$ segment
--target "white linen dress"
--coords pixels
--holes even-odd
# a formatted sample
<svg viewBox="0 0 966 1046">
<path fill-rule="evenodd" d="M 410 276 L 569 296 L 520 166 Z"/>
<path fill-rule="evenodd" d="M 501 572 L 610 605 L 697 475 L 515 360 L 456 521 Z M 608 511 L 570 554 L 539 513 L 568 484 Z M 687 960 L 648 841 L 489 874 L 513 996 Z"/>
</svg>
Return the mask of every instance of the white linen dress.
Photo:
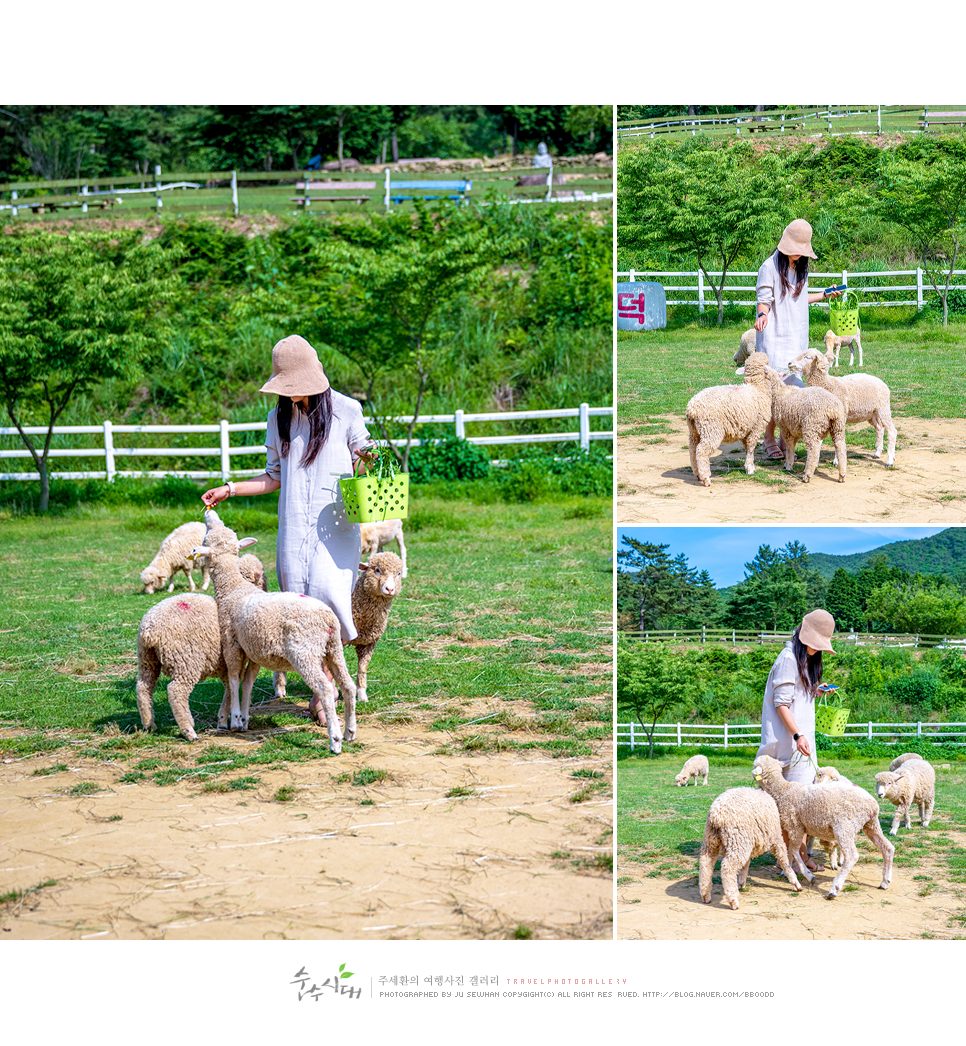
<svg viewBox="0 0 966 1046">
<path fill-rule="evenodd" d="M 763 701 L 761 720 L 761 743 L 757 755 L 768 755 L 782 762 L 784 779 L 811 784 L 815 774 L 815 701 L 802 684 L 793 652 L 793 644 L 789 641 L 775 660 L 767 680 Z M 781 705 L 789 706 L 799 732 L 807 737 L 812 755 L 811 761 L 798 751 L 792 735 L 778 717 L 777 707 Z"/>
<path fill-rule="evenodd" d="M 288 457 L 281 458 L 275 409 L 269 413 L 266 439 L 267 475 L 280 480 L 276 568 L 280 590 L 314 596 L 330 606 L 340 621 L 343 645 L 358 636 L 352 619 L 351 598 L 361 553 L 360 526 L 347 520 L 338 479 L 352 475 L 352 451 L 361 448 L 370 440 L 359 403 L 332 391 L 333 414 L 326 444 L 308 469 L 299 465 L 309 436 L 309 421 L 299 409 L 293 409 Z"/>
<path fill-rule="evenodd" d="M 765 330 L 756 332 L 756 350 L 767 354 L 770 367 L 781 373 L 787 373 L 789 362 L 807 350 L 809 329 L 808 296 L 807 282 L 797 299 L 793 297 L 794 282 L 782 298 L 780 278 L 777 267 L 777 250 L 759 268 L 756 285 L 756 303 L 769 305 L 770 309 Z M 798 375 L 789 375 L 784 384 L 804 387 L 804 383 Z M 790 281 L 793 276 L 793 268 L 789 266 Z"/>
</svg>

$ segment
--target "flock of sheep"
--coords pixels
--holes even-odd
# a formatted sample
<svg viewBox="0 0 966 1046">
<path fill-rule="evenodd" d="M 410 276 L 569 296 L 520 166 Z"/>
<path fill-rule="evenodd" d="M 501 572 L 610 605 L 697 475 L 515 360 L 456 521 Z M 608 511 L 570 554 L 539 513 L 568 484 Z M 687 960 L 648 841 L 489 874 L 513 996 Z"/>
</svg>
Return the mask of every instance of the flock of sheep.
<svg viewBox="0 0 966 1046">
<path fill-rule="evenodd" d="M 844 341 L 829 331 L 825 337 L 826 351 L 808 349 L 789 364 L 789 372 L 800 374 L 806 385 L 804 389 L 783 384 L 783 375 L 769 366 L 766 354 L 754 351 L 754 328 L 744 333 L 735 361 L 744 363 L 744 384 L 709 387 L 697 393 L 686 406 L 691 468 L 697 480 L 708 488 L 711 484 L 710 455 L 725 442 L 741 441 L 745 449 L 745 472 L 754 474 L 754 451 L 770 420 L 776 422 L 786 445 L 784 468 L 793 472 L 797 441 L 804 441 L 807 456 L 801 481 L 808 483 L 818 463 L 823 438 L 830 436 L 834 444 L 839 483 L 846 478 L 845 424 L 869 421 L 876 430 L 875 458 L 882 456 L 884 434 L 888 432 L 887 466 L 894 465 L 897 432 L 891 416 L 891 392 L 879 377 L 862 373 L 834 377 L 828 373 Z"/>
<path fill-rule="evenodd" d="M 795 869 L 811 883 L 815 877 L 800 857 L 799 846 L 805 835 L 824 844 L 835 877 L 826 898 L 836 898 L 858 858 L 856 838 L 862 831 L 883 854 L 882 890 L 890 886 L 894 848 L 879 826 L 880 811 L 876 798 L 838 773 L 833 767 L 819 768 L 812 785 L 785 781 L 779 761 L 768 756 L 756 757 L 752 773 L 758 787 L 732 787 L 715 798 L 709 810 L 699 860 L 699 888 L 703 902 L 711 903 L 713 868 L 721 858 L 721 879 L 726 903 L 735 911 L 739 906 L 738 890 L 746 884 L 751 858 L 770 852 L 794 890 L 802 890 Z M 911 828 L 910 807 L 918 804 L 923 828 L 928 827 L 935 803 L 935 773 L 933 767 L 916 753 L 905 753 L 875 777 L 877 797 L 891 801 L 896 808 L 890 834 L 896 835 L 901 819 Z M 708 781 L 709 765 L 706 755 L 691 756 L 675 779 L 677 786 Z"/>
<path fill-rule="evenodd" d="M 392 600 L 399 593 L 406 570 L 400 520 L 361 525 L 362 548 L 370 557 L 361 567 L 352 595 L 352 615 L 359 636 L 353 641 L 358 657 L 357 683 L 353 681 L 345 662 L 338 621 L 331 609 L 318 599 L 294 593 L 268 591 L 263 565 L 253 554 L 238 555 L 257 539 L 238 539 L 211 508 L 205 512 L 205 523 L 185 523 L 166 537 L 154 559 L 140 576 L 148 594 L 162 587 L 180 571 L 186 574 L 192 592 L 160 601 L 145 614 L 138 629 L 137 704 L 143 728 L 154 731 L 153 692 L 160 675 L 169 675 L 168 700 L 179 730 L 187 741 L 198 739 L 188 699 L 196 683 L 207 678 L 221 678 L 225 689 L 218 717 L 219 729 L 247 730 L 252 686 L 261 667 L 273 670 L 276 697 L 286 697 L 286 672 L 298 671 L 324 712 L 331 751 L 339 754 L 343 739 L 353 741 L 356 732 L 355 703 L 367 700 L 367 669 L 376 644 L 385 630 Z M 197 593 L 191 572 L 197 565 L 202 568 L 203 590 L 213 581 L 215 598 Z M 335 708 L 335 680 L 344 702 L 344 734 Z M 403 557 L 379 550 L 391 539 L 397 539 Z"/>
</svg>

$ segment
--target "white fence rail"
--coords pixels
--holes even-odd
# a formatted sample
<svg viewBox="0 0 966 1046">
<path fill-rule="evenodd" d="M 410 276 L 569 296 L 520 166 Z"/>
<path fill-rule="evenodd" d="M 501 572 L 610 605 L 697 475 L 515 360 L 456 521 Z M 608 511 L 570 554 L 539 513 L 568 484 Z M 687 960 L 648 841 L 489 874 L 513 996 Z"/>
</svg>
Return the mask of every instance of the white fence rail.
<svg viewBox="0 0 966 1046">
<path fill-rule="evenodd" d="M 232 469 L 232 456 L 266 453 L 264 444 L 232 446 L 231 433 L 266 432 L 266 422 L 234 423 L 222 420 L 217 423 L 197 425 L 116 425 L 109 421 L 97 426 L 54 426 L 53 435 L 101 435 L 103 446 L 82 448 L 55 447 L 50 450 L 49 458 L 95 457 L 104 459 L 104 467 L 96 471 L 51 473 L 52 478 L 73 479 L 113 478 L 117 476 L 140 476 L 156 478 L 172 475 L 203 479 L 241 477 L 259 474 L 263 469 Z M 592 431 L 590 418 L 613 417 L 614 407 L 592 407 L 583 402 L 579 407 L 547 410 L 477 413 L 458 410 L 452 414 L 420 415 L 417 424 L 452 424 L 455 435 L 477 445 L 495 445 L 576 441 L 583 450 L 589 450 L 591 440 L 613 440 L 613 429 Z M 472 423 L 509 422 L 558 418 L 577 418 L 578 431 L 528 434 L 505 434 L 490 436 L 466 436 L 466 425 Z M 117 468 L 118 458 L 171 457 L 217 457 L 220 467 L 215 470 L 122 471 Z M 116 446 L 115 435 L 151 433 L 219 434 L 218 446 L 162 447 Z M 37 472 L 0 473 L 0 480 L 21 480 L 40 479 Z M 0 458 L 30 458 L 30 451 L 22 448 L 0 450 Z M 0 437 L 20 437 L 17 428 L 0 426 Z M 47 427 L 23 427 L 26 435 L 45 436 Z M 396 423 L 409 424 L 412 420 L 410 415 L 390 419 Z M 394 439 L 393 445 L 405 446 L 405 439 Z M 424 441 L 415 439 L 411 445 L 418 446 Z"/>
<path fill-rule="evenodd" d="M 927 273 L 921 267 L 916 269 L 869 272 L 860 271 L 810 272 L 809 279 L 814 289 L 838 282 L 850 284 L 850 290 L 858 292 L 860 308 L 877 308 L 915 305 L 921 311 L 925 304 L 925 295 L 933 290 Z M 655 280 L 664 286 L 667 305 L 697 305 L 701 314 L 709 306 L 717 309 L 717 301 L 713 290 L 707 285 L 702 271 L 667 271 L 630 269 L 616 272 L 617 281 Z M 726 284 L 722 292 L 722 299 L 728 304 L 751 307 L 755 305 L 755 282 L 758 272 L 735 271 L 727 273 L 729 281 L 743 279 L 751 282 Z M 908 296 L 887 300 L 871 300 L 870 295 L 890 295 L 903 294 Z M 950 283 L 950 289 L 966 289 L 966 283 Z M 953 271 L 953 278 L 966 276 L 966 269 Z M 879 281 L 896 278 L 907 282 L 883 284 Z M 720 279 L 722 273 L 711 271 L 712 278 Z M 675 298 L 672 293 L 683 293 L 688 296 Z M 829 308 L 825 302 L 812 307 Z M 914 298 L 907 292 L 915 292 Z"/>
<path fill-rule="evenodd" d="M 654 736 L 654 745 L 687 746 L 706 746 L 718 748 L 758 746 L 761 736 L 761 724 L 693 724 L 672 723 L 656 725 Z M 940 740 L 958 744 L 966 744 L 966 723 L 917 722 L 913 723 L 869 723 L 847 724 L 842 740 L 880 740 L 886 743 L 904 744 L 909 741 Z M 616 724 L 615 737 L 618 746 L 629 746 L 630 750 L 648 746 L 647 731 L 640 725 L 632 722 Z"/>
<path fill-rule="evenodd" d="M 733 646 L 757 643 L 783 643 L 792 640 L 792 632 L 766 632 L 731 629 L 712 629 L 703 627 L 695 630 L 669 630 L 621 631 L 620 635 L 644 643 L 704 644 L 711 643 L 725 643 Z M 859 646 L 885 646 L 919 648 L 930 648 L 934 647 L 966 650 L 966 636 L 957 635 L 912 633 L 873 633 L 843 632 L 834 637 L 843 643 Z"/>
</svg>

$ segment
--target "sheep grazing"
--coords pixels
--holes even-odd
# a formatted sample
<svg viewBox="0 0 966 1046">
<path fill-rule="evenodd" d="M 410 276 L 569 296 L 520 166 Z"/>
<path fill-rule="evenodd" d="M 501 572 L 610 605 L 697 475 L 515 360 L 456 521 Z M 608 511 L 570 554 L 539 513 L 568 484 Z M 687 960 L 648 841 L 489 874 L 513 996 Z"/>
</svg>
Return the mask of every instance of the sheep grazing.
<svg viewBox="0 0 966 1046">
<path fill-rule="evenodd" d="M 747 330 L 741 335 L 739 348 L 733 357 L 734 362 L 740 367 L 744 365 L 746 361 L 756 350 L 756 343 L 757 333 L 754 327 Z"/>
<path fill-rule="evenodd" d="M 855 357 L 855 350 L 858 349 L 858 366 L 863 366 L 861 339 L 861 331 L 857 330 L 855 334 L 838 336 L 832 330 L 828 330 L 824 337 L 824 343 L 826 347 L 826 356 L 831 366 L 834 360 L 834 366 L 839 366 L 840 351 L 843 345 L 849 345 L 850 351 L 849 366 L 852 367 Z"/>
<path fill-rule="evenodd" d="M 929 826 L 935 803 L 935 772 L 931 764 L 922 759 L 907 760 L 896 771 L 884 771 L 875 776 L 877 797 L 888 799 L 896 808 L 889 835 L 896 835 L 900 821 L 904 820 L 906 830 L 911 828 L 910 808 L 913 803 L 919 807 L 922 828 Z"/>
<path fill-rule="evenodd" d="M 209 556 L 230 694 L 230 729 L 247 730 L 252 686 L 260 666 L 276 671 L 298 671 L 324 710 L 331 752 L 340 753 L 343 739 L 353 741 L 356 731 L 355 705 L 356 689 L 345 663 L 339 622 L 331 609 L 313 597 L 287 592 L 265 592 L 243 578 L 238 568 L 237 550 L 252 543 L 252 539 L 239 540 L 236 534 L 222 523 L 214 509 L 204 511 L 207 527 L 204 546 L 195 549 L 197 554 Z M 334 688 L 323 669 L 328 668 L 343 695 L 345 706 L 345 729 L 344 736 L 336 713 Z M 227 726 L 227 716 L 219 715 L 219 726 Z"/>
<path fill-rule="evenodd" d="M 754 452 L 771 415 L 771 388 L 766 376 L 767 358 L 763 352 L 750 355 L 745 368 L 743 385 L 710 387 L 700 391 L 687 403 L 686 416 L 689 433 L 689 448 L 691 468 L 698 481 L 708 488 L 711 484 L 710 454 L 724 442 L 741 441 L 746 449 L 745 470 L 748 475 L 754 474 Z"/>
<path fill-rule="evenodd" d="M 883 834 L 879 825 L 879 808 L 875 799 L 861 788 L 819 784 L 808 785 L 784 780 L 780 761 L 768 756 L 758 756 L 752 772 L 757 783 L 775 799 L 778 807 L 782 830 L 787 837 L 789 860 L 811 884 L 815 876 L 802 862 L 799 852 L 800 842 L 806 834 L 824 842 L 833 840 L 837 843 L 842 860 L 826 899 L 836 898 L 858 858 L 856 838 L 859 831 L 863 831 L 883 855 L 883 875 L 880 888 L 887 889 L 891 881 L 894 846 Z"/>
<path fill-rule="evenodd" d="M 894 771 L 907 762 L 907 761 L 915 759 L 922 759 L 923 757 L 917 753 L 908 752 L 900 755 L 890 763 L 889 771 Z"/>
<path fill-rule="evenodd" d="M 406 551 L 404 542 L 402 520 L 392 519 L 360 524 L 361 555 L 371 555 L 381 552 L 386 545 L 393 540 L 397 541 L 402 564 L 402 578 L 407 577 Z"/>
<path fill-rule="evenodd" d="M 829 362 L 825 355 L 814 349 L 810 349 L 789 363 L 789 371 L 801 374 L 809 387 L 821 387 L 835 394 L 844 404 L 847 424 L 866 421 L 872 424 L 876 432 L 876 445 L 873 457 L 877 458 L 882 456 L 884 432 L 888 431 L 888 447 L 886 465 L 894 465 L 897 431 L 891 416 L 891 394 L 887 385 L 878 377 L 861 373 L 838 377 L 828 375 Z"/>
<path fill-rule="evenodd" d="M 768 366 L 767 376 L 772 388 L 772 417 L 779 428 L 786 447 L 784 468 L 791 473 L 794 469 L 796 443 L 801 439 L 806 445 L 806 460 L 801 482 L 808 483 L 820 459 L 822 439 L 830 434 L 835 446 L 839 477 L 839 482 L 844 482 L 846 473 L 845 410 L 840 400 L 832 393 L 822 388 L 800 388 L 785 385 L 777 371 Z"/>
<path fill-rule="evenodd" d="M 204 523 L 190 522 L 179 526 L 164 539 L 157 554 L 148 566 L 141 572 L 140 579 L 145 586 L 145 593 L 150 594 L 163 588 L 169 577 L 172 578 L 168 591 L 174 591 L 174 574 L 181 570 L 187 578 L 192 592 L 197 591 L 191 573 L 195 565 L 191 555 L 192 549 L 203 542 L 205 530 Z M 203 580 L 202 591 L 206 590 L 209 583 L 209 572 L 207 563 L 202 563 Z"/>
<path fill-rule="evenodd" d="M 358 634 L 351 644 L 356 647 L 358 659 L 357 684 L 357 701 L 367 702 L 367 670 L 376 644 L 385 631 L 388 615 L 393 599 L 401 591 L 401 581 L 404 571 L 402 560 L 392 552 L 381 552 L 370 556 L 368 563 L 360 563 L 360 570 L 352 595 L 352 615 Z"/>
<path fill-rule="evenodd" d="M 737 787 L 723 792 L 712 803 L 708 815 L 699 860 L 699 887 L 703 903 L 711 903 L 713 870 L 717 858 L 721 856 L 721 877 L 725 900 L 734 911 L 739 907 L 738 891 L 746 885 L 751 858 L 770 851 L 796 892 L 802 888 L 789 861 L 787 849 L 782 837 L 778 806 L 768 793 L 748 787 Z"/>
<path fill-rule="evenodd" d="M 709 766 L 707 757 L 703 755 L 695 755 L 687 760 L 679 773 L 675 777 L 676 786 L 687 786 L 688 782 L 693 778 L 697 787 L 699 777 L 703 777 L 702 784 L 706 786 L 708 782 Z"/>
<path fill-rule="evenodd" d="M 138 673 L 136 685 L 136 699 L 143 730 L 156 730 L 153 705 L 153 691 L 161 674 L 170 677 L 167 693 L 170 707 L 182 736 L 189 741 L 197 740 L 189 699 L 195 685 L 205 678 L 220 678 L 226 686 L 219 717 L 226 715 L 228 698 L 228 675 L 222 651 L 216 603 L 212 597 L 198 593 L 166 598 L 154 606 L 142 617 L 137 636 Z M 239 559 L 239 571 L 250 581 L 267 591 L 263 566 L 256 556 L 249 554 Z"/>
</svg>

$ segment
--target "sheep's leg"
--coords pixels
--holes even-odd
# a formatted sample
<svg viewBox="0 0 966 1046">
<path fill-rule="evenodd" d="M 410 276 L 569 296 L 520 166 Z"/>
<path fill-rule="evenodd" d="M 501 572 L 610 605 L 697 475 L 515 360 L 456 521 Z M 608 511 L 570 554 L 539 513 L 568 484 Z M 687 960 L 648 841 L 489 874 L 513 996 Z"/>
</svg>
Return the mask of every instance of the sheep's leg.
<svg viewBox="0 0 966 1046">
<path fill-rule="evenodd" d="M 753 475 L 755 470 L 754 459 L 754 455 L 758 440 L 750 436 L 743 440 L 746 454 L 744 467 L 746 474 Z"/>
<path fill-rule="evenodd" d="M 224 691 L 222 700 L 218 714 L 218 729 L 227 729 L 228 718 L 230 707 L 230 694 L 228 678 L 223 676 Z"/>
<path fill-rule="evenodd" d="M 911 809 L 912 803 L 910 798 L 903 806 L 905 829 L 910 830 L 912 826 L 911 817 Z"/>
<path fill-rule="evenodd" d="M 367 689 L 367 670 L 375 648 L 375 643 L 356 647 L 358 659 L 357 680 L 357 700 L 360 702 L 368 702 Z"/>
<path fill-rule="evenodd" d="M 805 468 L 802 477 L 802 481 L 807 483 L 813 474 L 820 458 L 821 444 L 821 440 L 812 439 L 806 442 L 806 457 Z"/>
<path fill-rule="evenodd" d="M 877 414 L 870 419 L 876 433 L 876 438 L 875 449 L 872 455 L 873 459 L 881 457 L 883 447 L 884 431 L 884 426 Z"/>
<path fill-rule="evenodd" d="M 895 847 L 882 833 L 877 817 L 873 817 L 863 827 L 863 832 L 875 846 L 879 849 L 883 856 L 883 876 L 879 889 L 888 889 L 892 879 L 892 869 Z"/>
<path fill-rule="evenodd" d="M 888 417 L 883 418 L 884 425 L 888 432 L 888 442 L 887 459 L 886 464 L 891 467 L 894 463 L 895 457 L 895 448 L 897 436 L 897 430 L 890 413 Z"/>
<path fill-rule="evenodd" d="M 183 567 L 181 568 L 185 575 L 188 581 L 190 588 L 190 592 L 195 592 L 196 588 L 190 567 Z"/>
<path fill-rule="evenodd" d="M 810 885 L 814 881 L 814 876 L 802 859 L 799 850 L 801 840 L 805 834 L 802 826 L 796 825 L 790 829 L 785 840 L 787 852 L 787 862 L 791 869 L 797 869 Z M 786 866 L 782 865 L 782 869 L 784 872 Z M 784 828 L 782 836 L 786 835 Z"/>
<path fill-rule="evenodd" d="M 315 704 L 324 711 L 329 739 L 330 751 L 334 754 L 341 754 L 343 737 L 342 731 L 335 705 L 335 687 L 326 677 L 323 671 L 314 671 L 314 667 L 304 670 L 299 670 L 305 681 L 311 686 Z M 346 693 L 346 701 L 348 709 L 350 698 Z"/>
<path fill-rule="evenodd" d="M 839 478 L 839 482 L 844 482 L 846 477 L 847 469 L 847 457 L 845 437 L 846 432 L 845 423 L 840 424 L 836 421 L 831 429 L 831 434 L 835 450 L 833 461 L 833 465 L 838 466 Z"/>
<path fill-rule="evenodd" d="M 785 439 L 786 443 L 785 458 L 784 466 L 787 472 L 794 472 L 794 465 L 796 458 L 795 454 L 797 442 L 790 435 L 786 436 L 785 432 L 781 432 L 781 437 Z M 809 480 L 804 479 L 805 483 Z"/>
<path fill-rule="evenodd" d="M 725 899 L 733 911 L 739 908 L 738 885 L 738 876 L 743 863 L 740 858 L 726 852 L 721 861 L 721 876 Z"/>
<path fill-rule="evenodd" d="M 841 855 L 841 861 L 839 870 L 825 899 L 834 899 L 841 890 L 848 875 L 858 860 L 858 852 L 855 841 L 854 835 L 850 835 L 849 830 L 834 833 Z"/>
<path fill-rule="evenodd" d="M 699 887 L 702 899 L 706 903 L 711 903 L 713 872 L 714 866 L 717 860 L 720 850 L 719 840 L 716 829 L 706 829 L 704 841 L 699 855 Z"/>
<path fill-rule="evenodd" d="M 273 688 L 276 699 L 285 700 L 287 696 L 287 676 L 285 672 L 278 671 L 273 673 Z"/>
<path fill-rule="evenodd" d="M 696 452 L 700 439 L 699 435 L 692 421 L 688 418 L 688 439 L 690 464 L 695 478 L 700 481 L 700 477 Z"/>
<path fill-rule="evenodd" d="M 156 728 L 153 707 L 153 693 L 160 675 L 160 662 L 152 653 L 146 656 L 144 652 L 139 649 L 139 669 L 136 687 L 136 695 L 137 705 L 143 729 L 152 733 Z"/>
<path fill-rule="evenodd" d="M 801 891 L 802 887 L 789 860 L 787 849 L 784 844 L 776 842 L 769 850 L 774 856 L 782 872 L 790 883 L 795 891 Z"/>
<path fill-rule="evenodd" d="M 167 691 L 170 708 L 182 735 L 187 741 L 194 741 L 199 739 L 194 727 L 194 721 L 190 711 L 189 698 L 197 680 L 184 679 L 176 680 L 172 679 L 168 686 Z"/>
<path fill-rule="evenodd" d="M 403 578 L 407 578 L 407 566 L 406 551 L 401 528 L 397 537 L 397 541 L 400 551 L 400 556 L 402 563 L 402 570 L 401 575 Z"/>
<path fill-rule="evenodd" d="M 745 862 L 738 877 L 738 885 L 739 889 L 745 889 L 750 867 L 750 855 Z"/>
<path fill-rule="evenodd" d="M 260 666 L 250 660 L 242 677 L 240 706 L 237 722 L 233 714 L 232 729 L 247 730 L 249 726 L 251 697 L 254 681 Z"/>
<path fill-rule="evenodd" d="M 206 591 L 209 586 L 210 580 L 210 566 L 207 558 L 206 557 L 202 567 L 202 572 L 203 582 L 201 587 L 202 591 Z"/>
<path fill-rule="evenodd" d="M 920 810 L 922 817 L 922 827 L 927 828 L 931 820 L 934 807 L 934 797 L 926 800 L 925 803 L 920 806 Z"/>
<path fill-rule="evenodd" d="M 343 695 L 345 723 L 345 739 L 350 742 L 356 738 L 356 718 L 355 707 L 357 695 L 357 688 L 348 670 L 340 635 L 334 629 L 329 638 L 325 655 L 325 665 L 332 674 L 333 680 Z"/>
<path fill-rule="evenodd" d="M 893 819 L 889 834 L 893 836 L 897 834 L 898 827 L 902 817 L 902 809 L 900 804 L 895 810 Z"/>
<path fill-rule="evenodd" d="M 240 674 L 231 671 L 229 675 L 228 689 L 229 693 L 228 709 L 226 709 L 224 699 L 220 710 L 218 725 L 220 729 L 228 729 L 230 723 L 232 729 L 236 729 L 235 724 L 240 721 L 239 689 Z"/>
</svg>

